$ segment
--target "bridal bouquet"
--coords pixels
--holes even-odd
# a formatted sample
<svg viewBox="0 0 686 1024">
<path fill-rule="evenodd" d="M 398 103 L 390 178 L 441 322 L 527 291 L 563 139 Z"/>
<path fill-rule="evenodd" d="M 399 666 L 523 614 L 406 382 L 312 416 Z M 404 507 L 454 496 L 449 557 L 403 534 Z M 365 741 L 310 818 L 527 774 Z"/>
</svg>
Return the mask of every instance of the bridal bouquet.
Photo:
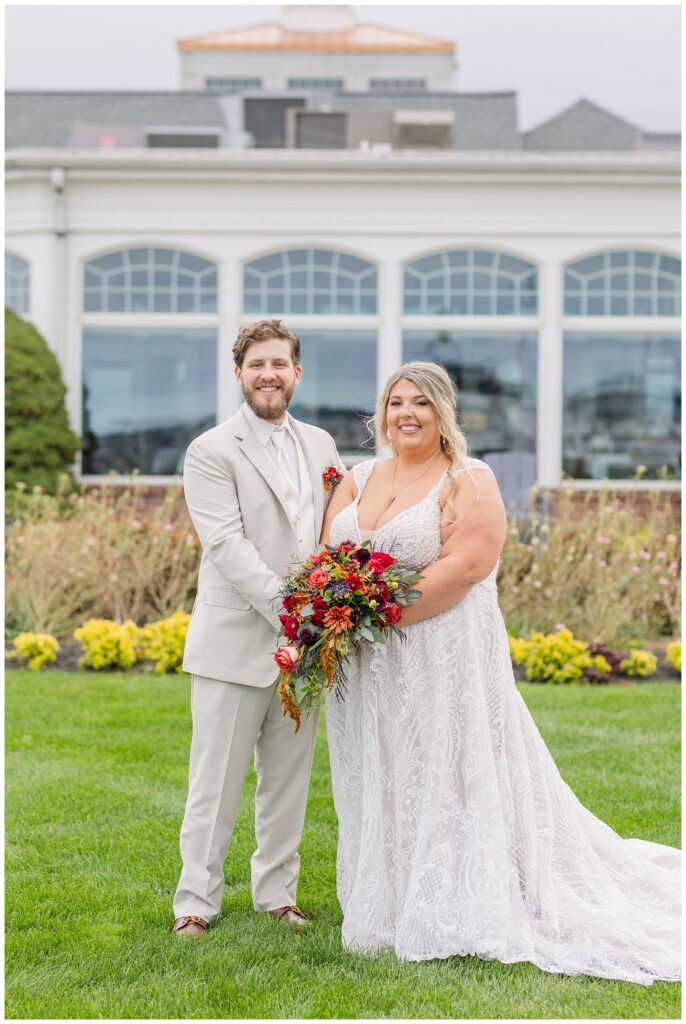
<svg viewBox="0 0 686 1024">
<path fill-rule="evenodd" d="M 411 588 L 422 576 L 404 568 L 390 555 L 382 551 L 372 551 L 369 542 L 360 545 L 344 542 L 335 547 L 326 546 L 324 550 L 308 557 L 294 574 L 286 578 L 280 594 L 285 609 L 280 618 L 286 643 L 278 649 L 274 657 L 280 671 L 279 692 L 284 711 L 294 720 L 298 731 L 303 710 L 309 712 L 319 705 L 326 690 L 334 686 L 337 697 L 342 697 L 346 687 L 346 662 L 361 649 L 362 642 L 385 642 L 384 634 L 390 630 L 404 639 L 404 635 L 397 625 L 404 606 L 420 597 L 420 592 Z"/>
</svg>

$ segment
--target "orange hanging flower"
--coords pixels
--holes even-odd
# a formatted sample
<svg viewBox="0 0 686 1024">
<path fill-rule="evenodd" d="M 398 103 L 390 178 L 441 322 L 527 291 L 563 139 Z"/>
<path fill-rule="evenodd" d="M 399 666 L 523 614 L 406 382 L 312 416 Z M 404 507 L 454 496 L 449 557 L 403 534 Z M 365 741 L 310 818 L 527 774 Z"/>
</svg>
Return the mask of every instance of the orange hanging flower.
<svg viewBox="0 0 686 1024">
<path fill-rule="evenodd" d="M 330 608 L 324 617 L 324 625 L 331 629 L 333 633 L 337 635 L 353 628 L 352 615 L 352 611 L 350 607 L 337 607 L 335 606 Z"/>
</svg>

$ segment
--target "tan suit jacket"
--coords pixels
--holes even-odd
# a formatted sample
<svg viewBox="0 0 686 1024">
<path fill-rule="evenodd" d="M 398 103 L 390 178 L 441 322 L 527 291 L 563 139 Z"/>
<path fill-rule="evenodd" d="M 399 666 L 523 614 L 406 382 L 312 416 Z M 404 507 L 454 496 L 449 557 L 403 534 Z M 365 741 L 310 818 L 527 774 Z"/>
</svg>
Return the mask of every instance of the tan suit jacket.
<svg viewBox="0 0 686 1024">
<path fill-rule="evenodd" d="M 186 640 L 183 669 L 195 675 L 257 687 L 270 686 L 279 674 L 273 659 L 280 624 L 278 594 L 282 579 L 297 558 L 297 537 L 286 510 L 286 498 L 277 469 L 240 410 L 233 417 L 197 437 L 188 447 L 183 474 L 186 502 L 203 549 L 196 600 Z M 326 505 L 332 492 L 323 490 L 322 472 L 332 464 L 345 471 L 331 436 L 321 429 L 290 418 L 303 450 L 314 491 L 316 532 L 319 537 Z"/>
</svg>

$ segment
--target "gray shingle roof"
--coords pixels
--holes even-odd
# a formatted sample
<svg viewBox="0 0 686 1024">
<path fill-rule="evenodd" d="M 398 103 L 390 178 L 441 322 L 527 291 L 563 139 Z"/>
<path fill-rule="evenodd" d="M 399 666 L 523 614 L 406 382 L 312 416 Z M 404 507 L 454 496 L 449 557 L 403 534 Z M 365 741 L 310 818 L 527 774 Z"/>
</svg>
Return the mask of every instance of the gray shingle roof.
<svg viewBox="0 0 686 1024">
<path fill-rule="evenodd" d="M 71 130 L 73 124 L 115 125 L 181 127 L 224 127 L 224 121 L 216 94 L 184 92 L 64 92 L 17 91 L 6 93 L 6 148 L 33 147 L 69 148 L 71 144 Z"/>
<path fill-rule="evenodd" d="M 518 150 L 522 148 L 517 119 L 517 96 L 515 92 L 487 93 L 432 92 L 420 93 L 341 93 L 332 96 L 331 105 L 337 109 L 365 109 L 388 110 L 398 109 L 451 110 L 455 113 L 455 134 L 456 148 L 462 150 Z"/>
<path fill-rule="evenodd" d="M 558 151 L 584 151 L 635 150 L 640 131 L 636 126 L 585 99 L 581 100 L 528 132 L 523 133 L 523 148 L 533 150 Z"/>
</svg>

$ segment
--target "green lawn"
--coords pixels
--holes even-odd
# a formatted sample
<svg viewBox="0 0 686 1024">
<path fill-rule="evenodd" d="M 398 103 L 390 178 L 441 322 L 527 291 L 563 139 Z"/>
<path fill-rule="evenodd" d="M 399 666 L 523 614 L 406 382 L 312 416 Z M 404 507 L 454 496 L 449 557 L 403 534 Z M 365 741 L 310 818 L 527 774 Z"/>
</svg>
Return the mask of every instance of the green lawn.
<svg viewBox="0 0 686 1024">
<path fill-rule="evenodd" d="M 178 834 L 185 796 L 190 729 L 188 679 L 118 674 L 103 676 L 14 670 L 7 675 L 6 1014 L 16 1018 L 679 1018 L 679 986 L 660 982 L 649 988 L 624 983 L 547 974 L 528 964 L 503 965 L 470 957 L 423 963 L 400 962 L 389 952 L 375 958 L 343 952 L 339 942 L 340 912 L 335 895 L 335 827 L 324 732 L 319 737 L 303 842 L 299 903 L 315 920 L 303 935 L 252 911 L 249 887 L 254 777 L 249 778 L 226 869 L 227 886 L 222 917 L 206 937 L 194 943 L 170 936 L 171 900 L 179 872 Z M 521 690 L 563 774 L 585 804 L 621 833 L 678 845 L 680 688 L 672 683 L 622 687 L 548 687 L 524 684 Z"/>
</svg>

